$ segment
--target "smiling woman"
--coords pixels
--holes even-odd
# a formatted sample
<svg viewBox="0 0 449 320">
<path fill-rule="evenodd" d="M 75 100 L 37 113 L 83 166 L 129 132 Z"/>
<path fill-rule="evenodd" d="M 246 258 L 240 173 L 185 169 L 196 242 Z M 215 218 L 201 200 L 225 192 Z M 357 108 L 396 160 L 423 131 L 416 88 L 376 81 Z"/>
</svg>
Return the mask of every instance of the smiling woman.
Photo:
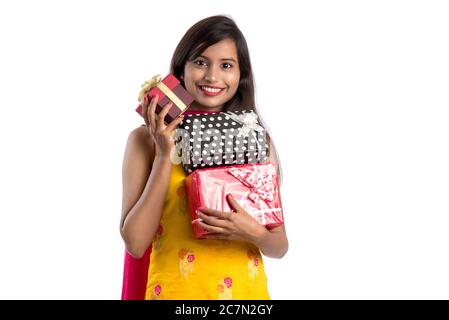
<svg viewBox="0 0 449 320">
<path fill-rule="evenodd" d="M 167 104 L 159 114 L 155 113 L 157 96 L 150 101 L 143 101 L 143 115 L 148 125 L 139 127 L 131 132 L 126 148 L 123 166 L 123 201 L 120 231 L 128 252 L 138 261 L 148 261 L 149 248 L 152 248 L 150 267 L 145 266 L 145 299 L 270 299 L 262 256 L 281 258 L 289 247 L 283 224 L 269 230 L 255 219 L 230 195 L 226 200 L 233 212 L 226 212 L 202 208 L 199 222 L 204 229 L 214 233 L 199 241 L 193 236 L 191 219 L 187 206 L 186 191 L 184 187 L 186 176 L 181 164 L 171 163 L 171 154 L 174 147 L 173 134 L 182 117 L 166 125 L 163 120 L 172 104 Z M 224 16 L 213 16 L 200 21 L 190 28 L 181 40 L 174 53 L 171 64 L 171 74 L 182 80 L 182 84 L 195 100 L 189 109 L 190 113 L 204 113 L 249 110 L 257 114 L 255 105 L 254 86 L 248 49 L 243 35 L 233 20 Z M 279 169 L 276 153 L 272 143 L 268 141 L 271 151 L 269 160 Z"/>
<path fill-rule="evenodd" d="M 244 36 L 233 20 L 224 16 L 214 16 L 199 21 L 188 30 L 179 43 L 172 57 L 170 71 L 178 78 L 186 81 L 182 84 L 198 99 L 202 97 L 194 92 L 199 89 L 194 86 L 202 85 L 228 89 L 230 93 L 235 88 L 234 94 L 228 94 L 227 99 L 220 99 L 218 105 L 222 107 L 221 111 L 232 111 L 244 108 L 255 110 L 254 84 L 249 50 Z M 212 111 L 213 104 L 206 100 L 201 100 L 204 104 L 200 102 L 196 105 L 197 110 Z M 193 72 L 193 66 L 200 72 Z M 237 88 L 230 86 L 237 84 Z"/>
<path fill-rule="evenodd" d="M 186 89 L 191 92 L 195 101 L 189 110 L 208 111 L 219 111 L 223 109 L 223 105 L 234 96 L 238 88 L 240 77 L 240 69 L 237 60 L 237 50 L 234 39 L 225 39 L 209 47 L 199 56 L 193 60 L 186 62 L 185 71 L 181 76 L 184 81 Z"/>
</svg>

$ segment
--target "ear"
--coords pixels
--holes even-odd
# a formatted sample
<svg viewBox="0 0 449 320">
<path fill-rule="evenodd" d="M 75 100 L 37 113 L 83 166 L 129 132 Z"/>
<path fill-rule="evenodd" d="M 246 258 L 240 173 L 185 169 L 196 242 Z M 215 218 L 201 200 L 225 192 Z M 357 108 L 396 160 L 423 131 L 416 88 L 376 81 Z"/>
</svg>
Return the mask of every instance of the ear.
<svg viewBox="0 0 449 320">
<path fill-rule="evenodd" d="M 180 79 L 183 80 L 184 80 L 184 74 L 181 74 Z"/>
</svg>

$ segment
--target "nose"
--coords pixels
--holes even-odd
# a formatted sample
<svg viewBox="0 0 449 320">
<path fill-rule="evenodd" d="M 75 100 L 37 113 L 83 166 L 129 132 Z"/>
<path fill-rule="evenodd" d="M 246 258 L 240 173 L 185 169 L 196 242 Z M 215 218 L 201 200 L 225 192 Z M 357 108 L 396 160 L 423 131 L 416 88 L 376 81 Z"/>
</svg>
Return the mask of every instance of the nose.
<svg viewBox="0 0 449 320">
<path fill-rule="evenodd" d="M 204 77 L 204 80 L 209 82 L 213 82 L 217 81 L 217 68 L 213 65 L 211 65 L 207 70 L 207 71 Z"/>
</svg>

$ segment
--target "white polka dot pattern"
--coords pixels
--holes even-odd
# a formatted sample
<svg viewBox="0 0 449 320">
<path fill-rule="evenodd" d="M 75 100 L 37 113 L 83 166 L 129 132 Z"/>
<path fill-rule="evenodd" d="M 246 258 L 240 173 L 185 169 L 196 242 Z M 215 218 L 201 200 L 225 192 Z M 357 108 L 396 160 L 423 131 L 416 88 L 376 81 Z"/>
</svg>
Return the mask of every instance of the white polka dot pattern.
<svg viewBox="0 0 449 320">
<path fill-rule="evenodd" d="M 177 153 L 181 155 L 181 161 L 187 175 L 197 169 L 227 165 L 237 164 L 262 163 L 266 161 L 269 154 L 268 146 L 266 142 L 265 130 L 250 130 L 247 137 L 238 134 L 243 125 L 232 119 L 225 113 L 221 112 L 212 114 L 187 114 L 179 126 L 175 131 L 174 140 Z M 232 111 L 237 115 L 242 115 L 246 113 L 254 113 L 250 110 Z"/>
</svg>

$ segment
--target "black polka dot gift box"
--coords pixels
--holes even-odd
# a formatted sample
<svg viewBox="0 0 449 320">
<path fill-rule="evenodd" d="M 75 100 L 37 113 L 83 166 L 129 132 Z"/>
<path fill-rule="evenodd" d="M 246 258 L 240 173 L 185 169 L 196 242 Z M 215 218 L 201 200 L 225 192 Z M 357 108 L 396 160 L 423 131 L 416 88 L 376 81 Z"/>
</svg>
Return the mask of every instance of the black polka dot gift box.
<svg viewBox="0 0 449 320">
<path fill-rule="evenodd" d="M 269 155 L 269 148 L 266 142 L 266 131 L 259 123 L 257 114 L 251 110 L 236 111 L 209 113 L 196 113 L 193 111 L 184 113 L 185 117 L 176 130 L 174 134 L 175 147 L 172 156 L 173 163 L 182 163 L 185 173 L 189 174 L 198 169 L 215 167 L 238 164 L 250 164 L 265 163 Z"/>
</svg>

